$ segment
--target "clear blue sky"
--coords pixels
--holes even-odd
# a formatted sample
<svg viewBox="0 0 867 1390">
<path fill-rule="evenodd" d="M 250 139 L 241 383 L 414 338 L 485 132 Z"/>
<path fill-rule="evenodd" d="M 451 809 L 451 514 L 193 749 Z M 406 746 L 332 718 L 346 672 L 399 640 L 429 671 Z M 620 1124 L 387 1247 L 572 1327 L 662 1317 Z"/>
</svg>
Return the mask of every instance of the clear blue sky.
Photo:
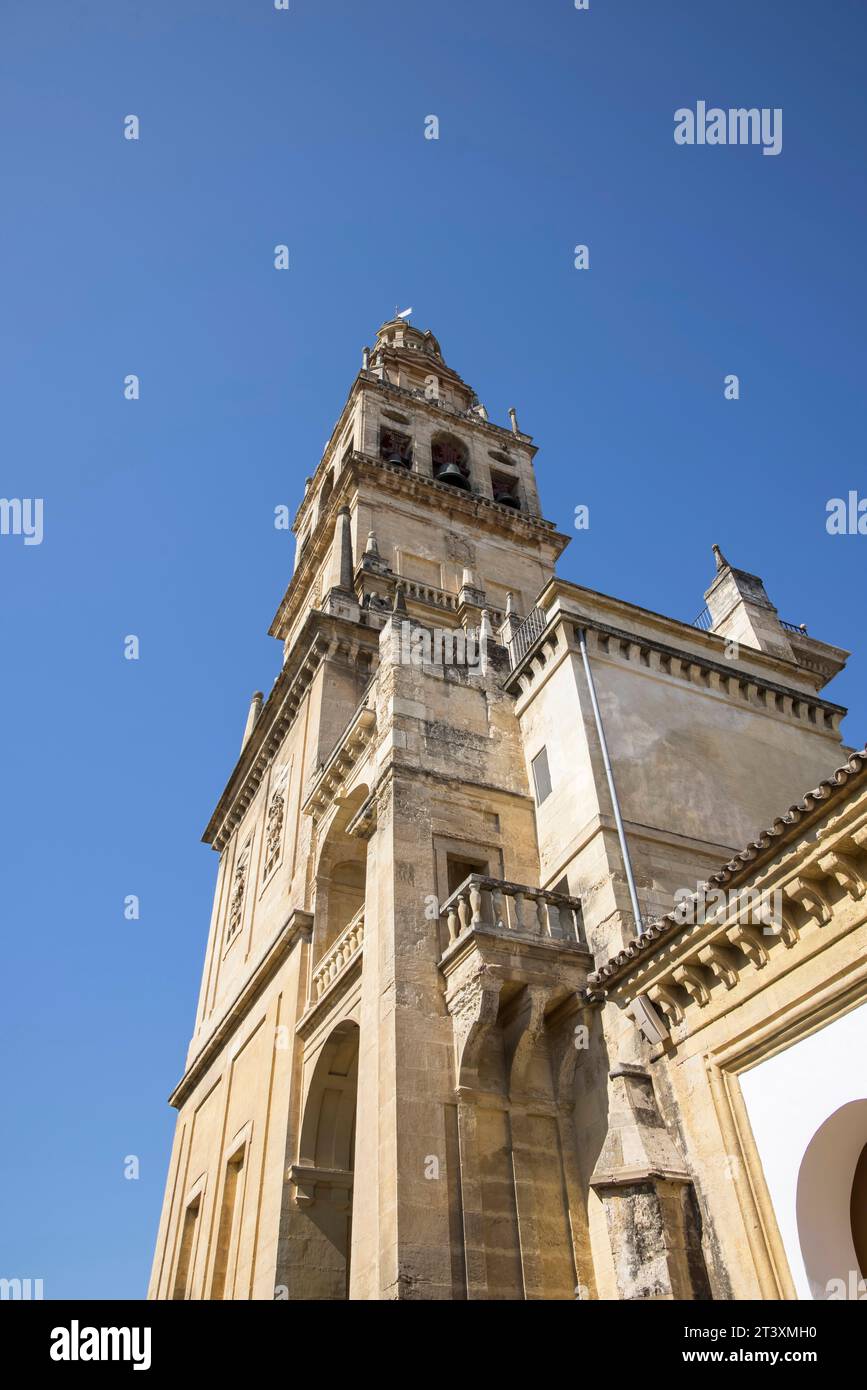
<svg viewBox="0 0 867 1390">
<path fill-rule="evenodd" d="M 590 504 L 591 530 L 575 537 L 561 565 L 564 576 L 691 621 L 702 607 L 717 540 L 734 564 L 760 572 L 782 616 L 857 652 L 828 695 L 850 706 L 847 741 L 867 739 L 863 582 L 867 538 L 827 536 L 824 503 L 855 488 L 865 496 L 864 5 L 857 0 L 597 1 L 583 14 L 569 0 L 293 1 L 285 14 L 267 0 L 5 1 L 0 28 L 2 155 L 2 496 L 44 498 L 43 545 L 0 536 L 2 655 L 3 1110 L 9 1131 L 0 1149 L 0 1275 L 44 1278 L 46 1297 L 141 1297 L 147 1281 L 174 1120 L 165 1099 L 180 1074 L 194 1013 L 217 858 L 198 839 L 233 764 L 251 690 L 270 687 L 281 655 L 266 629 L 291 571 L 291 543 L 271 525 L 275 505 L 297 503 L 376 326 L 407 304 L 502 424 L 512 403 L 536 441 L 544 513 L 568 532 L 577 503 Z M 751 147 L 681 148 L 673 143 L 673 111 L 697 102 L 784 108 L 784 151 L 774 159 Z M 273 270 L 274 244 L 289 244 L 291 270 Z M 741 376 L 741 400 L 723 400 L 725 374 Z M 590 245 L 591 271 L 573 269 L 575 244 Z M 140 374 L 141 400 L 122 399 L 126 374 Z M 141 117 L 140 141 L 121 138 L 125 115 Z M 125 634 L 140 636 L 141 660 L 123 660 Z M 140 894 L 141 921 L 124 920 L 123 899 Z M 140 1180 L 123 1179 L 126 1154 L 140 1157 Z M 422 138 L 428 114 L 440 117 L 440 140 Z"/>
</svg>

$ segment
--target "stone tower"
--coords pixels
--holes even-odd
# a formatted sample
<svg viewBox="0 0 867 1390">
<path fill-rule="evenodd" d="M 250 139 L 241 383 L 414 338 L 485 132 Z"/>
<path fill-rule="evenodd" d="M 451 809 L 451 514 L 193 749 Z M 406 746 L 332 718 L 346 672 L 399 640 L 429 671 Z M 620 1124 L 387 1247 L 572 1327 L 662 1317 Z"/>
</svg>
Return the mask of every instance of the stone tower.
<svg viewBox="0 0 867 1390">
<path fill-rule="evenodd" d="M 291 1297 L 456 1297 L 486 1277 L 474 1256 L 460 1273 L 458 1149 L 496 1133 L 507 1166 L 506 1110 L 476 1108 L 475 1016 L 517 989 L 505 980 L 473 992 L 496 959 L 454 960 L 447 1003 L 439 966 L 449 933 L 436 908 L 473 871 L 534 884 L 538 873 L 532 801 L 511 700 L 500 687 L 504 653 L 492 638 L 527 613 L 566 542 L 540 514 L 530 437 L 492 424 L 470 388 L 444 360 L 436 338 L 399 320 L 384 324 L 354 383 L 296 517 L 297 565 L 270 629 L 284 647 L 282 669 L 266 701 L 254 696 L 240 756 L 204 836 L 221 857 L 197 1018 L 184 1077 L 171 1098 L 179 1117 L 151 1290 L 154 1297 L 256 1298 Z M 545 981 L 511 1002 L 510 1048 L 521 1056 L 520 1035 L 537 1024 L 552 986 Z M 482 1175 L 463 1194 L 469 1240 L 483 1250 L 485 1222 L 507 1221 L 504 1175 L 490 1171 L 491 1192 L 503 1187 L 504 1216 L 482 1215 Z M 545 943 L 560 993 L 581 983 L 591 964 L 582 952 Z M 515 1254 L 505 1249 L 497 1258 L 497 1286 L 514 1293 L 521 1282 Z M 406 637 L 420 627 L 432 634 L 431 661 Z M 448 650 L 450 634 L 470 635 L 470 649 Z M 487 659 L 471 643 L 485 624 Z M 539 1227 L 539 1268 L 549 1259 Z M 556 1141 L 556 1124 L 547 1119 L 545 1141 Z M 456 1048 L 463 1078 L 455 1089 Z"/>
<path fill-rule="evenodd" d="M 431 335 L 397 319 L 379 329 L 296 514 L 296 568 L 269 631 L 284 644 L 281 670 L 266 700 L 254 695 L 238 760 L 204 835 L 220 859 L 197 1017 L 184 1074 L 170 1100 L 179 1113 L 149 1295 L 161 1299 L 504 1299 L 707 1296 L 726 1282 L 705 1260 L 714 1225 L 678 1145 L 679 1124 L 649 1070 L 648 1036 L 587 982 L 602 959 L 632 942 L 637 925 L 580 650 L 594 660 L 642 912 L 666 911 L 678 886 L 704 876 L 838 758 L 840 710 L 817 694 L 847 655 L 780 622 L 760 580 L 719 560 L 705 625 L 690 626 L 554 579 L 565 538 L 540 514 L 531 437 L 493 422 Z M 759 747 L 765 764 L 761 784 L 751 775 Z"/>
</svg>

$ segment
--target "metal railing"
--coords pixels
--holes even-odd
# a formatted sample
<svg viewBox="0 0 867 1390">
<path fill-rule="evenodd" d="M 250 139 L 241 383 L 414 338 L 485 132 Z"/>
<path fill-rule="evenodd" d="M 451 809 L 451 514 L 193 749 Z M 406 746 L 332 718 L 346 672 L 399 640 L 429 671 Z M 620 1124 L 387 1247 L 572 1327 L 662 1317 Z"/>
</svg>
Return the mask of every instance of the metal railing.
<svg viewBox="0 0 867 1390">
<path fill-rule="evenodd" d="M 511 661 L 513 668 L 517 666 L 529 649 L 545 629 L 547 625 L 547 615 L 544 610 L 536 607 L 528 615 L 517 628 L 510 644 Z"/>
<path fill-rule="evenodd" d="M 714 622 L 709 610 L 706 606 L 691 625 L 705 631 L 710 630 Z M 808 635 L 806 624 L 797 625 L 778 618 L 780 625 L 785 631 L 800 635 Z"/>
</svg>

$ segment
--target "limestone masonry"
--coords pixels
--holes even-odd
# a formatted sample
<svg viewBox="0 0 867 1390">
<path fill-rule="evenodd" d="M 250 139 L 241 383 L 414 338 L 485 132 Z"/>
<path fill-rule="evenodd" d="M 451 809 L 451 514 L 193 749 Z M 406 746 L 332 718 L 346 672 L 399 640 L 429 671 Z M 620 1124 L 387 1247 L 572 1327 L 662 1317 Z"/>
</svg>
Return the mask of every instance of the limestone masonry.
<svg viewBox="0 0 867 1390">
<path fill-rule="evenodd" d="M 849 1119 L 838 1202 L 856 1215 L 824 1215 L 821 1240 L 803 1201 L 802 1146 L 778 1176 L 740 1080 L 848 1020 L 867 1000 L 867 757 L 841 745 L 842 708 L 822 693 L 849 654 L 781 620 L 760 579 L 715 552 L 705 612 L 694 627 L 555 577 L 567 538 L 541 516 L 531 436 L 495 424 L 430 334 L 397 319 L 380 328 L 296 514 L 296 568 L 269 630 L 283 645 L 283 666 L 267 698 L 253 696 L 239 757 L 204 834 L 220 861 L 194 1034 L 171 1103 L 179 1111 L 149 1294 L 154 1299 L 719 1299 L 825 1297 L 829 1280 L 865 1274 L 867 1235 L 855 1195 L 867 1196 L 867 1117 Z M 676 897 L 699 891 L 699 910 L 673 914 Z M 853 1057 L 852 1105 L 864 1091 Z"/>
</svg>

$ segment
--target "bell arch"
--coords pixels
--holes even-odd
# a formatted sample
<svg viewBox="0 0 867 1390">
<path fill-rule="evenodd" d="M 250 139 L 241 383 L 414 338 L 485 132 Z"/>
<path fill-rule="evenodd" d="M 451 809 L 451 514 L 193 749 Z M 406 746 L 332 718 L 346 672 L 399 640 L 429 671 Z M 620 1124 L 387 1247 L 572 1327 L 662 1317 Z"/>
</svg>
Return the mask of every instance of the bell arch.
<svg viewBox="0 0 867 1390">
<path fill-rule="evenodd" d="M 456 436 L 445 432 L 437 432 L 431 439 L 431 461 L 434 480 L 449 483 L 464 490 L 471 490 L 471 474 L 469 452 L 467 445 Z"/>
</svg>

